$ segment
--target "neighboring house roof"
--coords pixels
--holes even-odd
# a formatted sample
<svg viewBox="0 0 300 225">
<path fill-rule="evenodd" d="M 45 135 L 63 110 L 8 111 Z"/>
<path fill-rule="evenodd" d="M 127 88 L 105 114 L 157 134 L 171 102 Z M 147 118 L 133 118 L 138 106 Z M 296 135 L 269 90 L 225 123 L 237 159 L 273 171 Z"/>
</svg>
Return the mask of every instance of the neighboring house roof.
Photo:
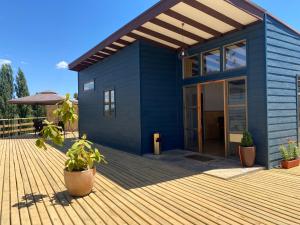
<svg viewBox="0 0 300 225">
<path fill-rule="evenodd" d="M 249 25 L 263 20 L 266 11 L 249 1 L 245 0 L 162 0 L 117 31 L 69 65 L 69 70 L 80 71 L 114 54 L 125 47 L 140 39 L 146 39 L 175 50 L 184 47 L 193 45 L 204 42 L 210 39 L 216 38 L 230 32 L 240 30 Z"/>
<path fill-rule="evenodd" d="M 45 91 L 41 92 L 31 96 L 28 96 L 16 99 L 9 100 L 8 102 L 12 104 L 27 105 L 54 105 L 64 100 L 65 98 L 61 96 L 59 96 L 56 92 L 48 91 Z M 78 102 L 77 100 L 72 103 L 77 104 L 78 104 Z"/>
</svg>

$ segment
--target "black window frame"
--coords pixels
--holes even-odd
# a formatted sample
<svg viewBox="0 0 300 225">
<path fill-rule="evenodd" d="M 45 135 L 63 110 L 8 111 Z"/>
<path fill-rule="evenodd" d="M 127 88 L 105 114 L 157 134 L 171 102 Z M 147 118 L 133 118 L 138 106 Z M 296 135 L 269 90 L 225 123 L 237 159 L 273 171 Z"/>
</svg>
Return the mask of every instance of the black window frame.
<svg viewBox="0 0 300 225">
<path fill-rule="evenodd" d="M 187 79 L 189 79 L 200 76 L 201 74 L 201 63 L 200 54 L 195 54 L 193 55 L 187 56 L 182 59 L 182 76 L 184 80 Z M 198 63 L 194 64 L 199 67 L 197 68 L 198 72 L 194 74 L 193 75 L 193 71 L 191 75 L 186 74 L 186 66 L 185 61 L 188 59 L 192 59 L 190 58 L 195 58 L 194 60 Z"/>
<path fill-rule="evenodd" d="M 103 116 L 109 118 L 115 117 L 116 115 L 116 99 L 115 90 L 114 88 L 110 88 L 103 91 Z M 106 100 L 106 95 L 108 92 L 108 103 Z M 108 106 L 108 110 L 106 110 L 106 106 Z M 112 96 L 112 92 L 113 94 L 113 99 Z"/>
<path fill-rule="evenodd" d="M 221 73 L 222 71 L 221 66 L 222 68 L 222 60 L 221 62 L 222 55 L 222 51 L 220 47 L 216 47 L 218 48 L 214 48 L 207 51 L 201 52 L 201 75 L 204 76 L 215 74 Z M 205 57 L 205 54 L 213 52 L 215 52 L 218 51 L 219 53 L 219 66 L 218 70 L 212 71 L 206 71 L 205 73 L 204 69 L 208 67 L 206 67 L 204 61 Z"/>
<path fill-rule="evenodd" d="M 245 39 L 238 41 L 228 44 L 224 46 L 223 47 L 223 71 L 232 71 L 242 69 L 247 67 L 248 65 L 248 41 Z M 245 65 L 239 66 L 240 67 L 231 68 L 227 68 L 227 59 L 226 48 L 242 43 L 244 42 L 245 44 L 245 52 L 246 50 L 245 57 L 246 57 L 245 61 Z"/>
</svg>

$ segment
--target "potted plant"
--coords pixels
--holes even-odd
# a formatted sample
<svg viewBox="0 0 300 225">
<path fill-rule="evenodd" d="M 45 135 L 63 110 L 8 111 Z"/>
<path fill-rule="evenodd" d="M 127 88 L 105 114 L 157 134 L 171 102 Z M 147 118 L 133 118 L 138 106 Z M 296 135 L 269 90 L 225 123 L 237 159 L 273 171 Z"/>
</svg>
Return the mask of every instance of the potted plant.
<svg viewBox="0 0 300 225">
<path fill-rule="evenodd" d="M 287 146 L 283 145 L 280 146 L 280 152 L 282 156 L 283 160 L 281 162 L 281 167 L 285 169 L 289 169 L 294 167 L 299 166 L 300 161 L 299 157 L 300 155 L 299 148 L 296 143 L 295 141 L 289 140 Z"/>
<path fill-rule="evenodd" d="M 239 154 L 242 166 L 251 167 L 255 164 L 256 149 L 254 145 L 252 136 L 249 131 L 244 131 L 243 133 L 243 137 L 242 137 L 240 146 L 239 147 Z"/>
<path fill-rule="evenodd" d="M 83 135 L 81 139 L 77 139 L 73 144 L 68 150 L 66 154 L 68 158 L 65 163 L 64 176 L 65 184 L 68 191 L 70 195 L 78 197 L 84 196 L 89 194 L 92 190 L 94 182 L 94 178 L 96 170 L 95 165 L 102 162 L 105 162 L 104 156 L 100 154 L 99 150 L 93 147 L 93 143 L 87 140 L 86 135 Z M 40 148 L 47 149 L 45 142 L 50 139 L 55 145 L 63 146 L 64 142 L 64 137 L 61 132 L 61 127 L 57 126 L 51 122 L 45 120 L 43 125 L 45 125 L 40 134 L 42 136 L 36 141 L 36 145 Z M 64 101 L 58 104 L 58 109 L 54 111 L 55 115 L 60 118 L 64 125 L 68 123 L 73 123 L 78 117 L 75 113 L 75 109 L 71 100 L 69 94 L 67 94 Z M 72 132 L 75 138 L 76 138 L 74 132 Z"/>
</svg>

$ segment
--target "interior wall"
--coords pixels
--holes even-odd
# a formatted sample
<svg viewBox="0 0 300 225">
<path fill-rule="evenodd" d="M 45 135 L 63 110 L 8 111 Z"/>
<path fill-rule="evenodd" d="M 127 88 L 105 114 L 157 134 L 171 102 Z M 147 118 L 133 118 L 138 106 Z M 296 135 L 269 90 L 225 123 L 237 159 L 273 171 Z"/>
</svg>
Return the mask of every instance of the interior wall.
<svg viewBox="0 0 300 225">
<path fill-rule="evenodd" d="M 205 91 L 204 98 L 204 110 L 207 111 L 223 111 L 224 109 L 224 94 L 223 83 L 213 83 L 209 84 L 206 84 L 204 87 L 204 93 Z"/>
</svg>

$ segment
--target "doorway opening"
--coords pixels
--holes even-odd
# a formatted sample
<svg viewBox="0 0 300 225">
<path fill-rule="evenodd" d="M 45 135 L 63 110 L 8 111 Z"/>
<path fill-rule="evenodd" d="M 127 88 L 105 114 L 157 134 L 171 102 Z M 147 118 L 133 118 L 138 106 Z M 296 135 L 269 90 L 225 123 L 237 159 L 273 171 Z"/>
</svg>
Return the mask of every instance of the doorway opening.
<svg viewBox="0 0 300 225">
<path fill-rule="evenodd" d="M 230 79 L 203 83 L 184 87 L 184 127 L 185 149 L 194 151 L 214 156 L 225 157 L 236 157 L 238 146 L 241 140 L 243 132 L 248 129 L 247 122 L 247 83 L 245 77 L 239 77 Z"/>
<path fill-rule="evenodd" d="M 203 153 L 205 154 L 223 157 L 225 157 L 225 115 L 224 108 L 225 104 L 224 97 L 224 82 L 211 82 L 213 83 L 202 84 L 202 110 L 201 114 L 203 131 L 202 133 L 203 145 Z"/>
</svg>

